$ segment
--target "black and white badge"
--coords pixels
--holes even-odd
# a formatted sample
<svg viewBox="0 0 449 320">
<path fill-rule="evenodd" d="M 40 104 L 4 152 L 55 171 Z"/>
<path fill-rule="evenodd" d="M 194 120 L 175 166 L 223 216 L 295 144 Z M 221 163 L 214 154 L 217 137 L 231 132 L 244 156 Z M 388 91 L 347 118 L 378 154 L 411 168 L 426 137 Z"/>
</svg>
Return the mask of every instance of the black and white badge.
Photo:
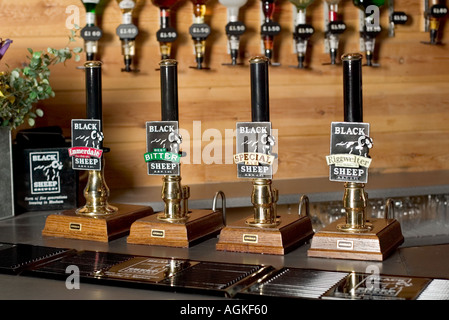
<svg viewBox="0 0 449 320">
<path fill-rule="evenodd" d="M 330 169 L 330 181 L 365 183 L 366 183 L 368 178 L 368 169 L 371 163 L 371 159 L 369 155 L 369 149 L 373 147 L 373 142 L 369 135 L 369 123 L 351 122 L 333 122 L 331 125 L 331 138 L 330 155 L 325 157 Z"/>
<path fill-rule="evenodd" d="M 102 148 L 103 142 L 103 134 L 101 130 L 101 121 L 93 119 L 72 119 L 72 146 L 69 150 L 69 156 L 73 157 L 72 166 L 73 170 L 89 170 L 100 171 L 102 167 L 101 159 L 103 152 Z"/>
<path fill-rule="evenodd" d="M 40 152 L 33 152 L 29 153 L 30 182 L 30 190 L 32 195 L 38 194 L 55 193 L 60 193 L 61 189 L 61 172 L 63 168 L 63 163 L 59 158 L 60 155 L 58 151 L 44 151 Z"/>
<path fill-rule="evenodd" d="M 234 161 L 237 165 L 238 175 L 239 178 L 256 178 L 271 179 L 273 174 L 273 166 L 276 156 L 272 153 L 275 142 L 274 135 L 272 135 L 270 122 L 240 122 L 236 124 L 236 153 L 234 156 Z"/>
<path fill-rule="evenodd" d="M 150 122 L 146 122 L 147 142 L 147 153 L 144 154 L 144 158 L 148 165 L 148 175 L 180 175 L 180 157 L 181 159 L 180 145 L 182 141 L 182 138 L 179 134 L 178 121 L 152 121 Z"/>
</svg>

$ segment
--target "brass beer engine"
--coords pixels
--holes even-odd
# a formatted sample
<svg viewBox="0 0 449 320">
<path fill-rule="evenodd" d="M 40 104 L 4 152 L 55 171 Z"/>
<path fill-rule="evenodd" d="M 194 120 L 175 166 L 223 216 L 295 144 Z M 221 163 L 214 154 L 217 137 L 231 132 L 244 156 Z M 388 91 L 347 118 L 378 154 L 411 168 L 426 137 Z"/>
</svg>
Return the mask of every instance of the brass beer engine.
<svg viewBox="0 0 449 320">
<path fill-rule="evenodd" d="M 224 194 L 220 191 L 215 194 L 212 210 L 189 210 L 188 205 L 188 200 L 190 196 L 190 186 L 181 186 L 180 163 L 181 154 L 179 147 L 182 140 L 178 132 L 178 125 L 177 64 L 176 60 L 169 59 L 160 61 L 161 83 L 161 101 L 162 121 L 147 122 L 147 147 L 148 151 L 145 155 L 145 159 L 148 163 L 149 175 L 162 175 L 163 182 L 161 196 L 164 203 L 164 211 L 157 214 L 140 219 L 132 224 L 127 243 L 175 247 L 188 247 L 201 240 L 219 233 L 224 224 L 225 208 Z M 222 197 L 223 203 L 221 211 L 214 209 L 218 195 Z M 169 149 L 166 147 L 169 141 Z"/>
<path fill-rule="evenodd" d="M 313 234 L 311 221 L 308 215 L 308 197 L 302 196 L 299 208 L 300 214 L 295 216 L 290 214 L 279 216 L 277 210 L 278 190 L 272 187 L 272 167 L 275 157 L 271 152 L 271 148 L 274 144 L 274 138 L 271 134 L 271 124 L 269 120 L 269 107 L 268 74 L 269 58 L 260 56 L 250 59 L 251 80 L 252 122 L 243 122 L 237 123 L 237 153 L 234 157 L 238 170 L 238 177 L 252 179 L 252 187 L 251 200 L 254 212 L 252 216 L 238 221 L 233 225 L 228 225 L 222 229 L 216 246 L 216 250 L 273 254 L 282 255 L 311 238 Z"/>
<path fill-rule="evenodd" d="M 63 211 L 59 214 L 48 215 L 42 235 L 47 236 L 88 240 L 105 242 L 128 234 L 130 226 L 135 220 L 153 214 L 153 208 L 146 206 L 142 206 L 122 204 L 109 205 L 108 200 L 110 192 L 104 178 L 104 153 L 109 150 L 103 150 L 102 117 L 101 76 L 101 62 L 95 61 L 89 61 L 84 64 L 86 81 L 87 119 L 72 120 L 72 146 L 69 150 L 69 154 L 72 158 L 72 167 L 76 170 L 88 170 L 88 182 L 83 192 L 87 203 L 81 208 Z"/>
<path fill-rule="evenodd" d="M 344 182 L 343 208 L 346 212 L 346 217 L 340 219 L 320 230 L 313 236 L 308 254 L 309 257 L 318 257 L 359 260 L 371 260 L 382 261 L 396 249 L 404 240 L 399 222 L 389 216 L 392 210 L 391 202 L 387 201 L 385 213 L 385 218 L 366 218 L 366 211 L 368 196 L 364 189 L 368 174 L 368 168 L 372 160 L 368 155 L 368 150 L 372 145 L 372 141 L 369 137 L 369 123 L 363 123 L 362 86 L 362 55 L 357 54 L 347 54 L 342 57 L 344 81 L 344 122 L 333 122 L 331 128 L 331 155 L 326 158 L 330 168 L 330 180 Z"/>
</svg>

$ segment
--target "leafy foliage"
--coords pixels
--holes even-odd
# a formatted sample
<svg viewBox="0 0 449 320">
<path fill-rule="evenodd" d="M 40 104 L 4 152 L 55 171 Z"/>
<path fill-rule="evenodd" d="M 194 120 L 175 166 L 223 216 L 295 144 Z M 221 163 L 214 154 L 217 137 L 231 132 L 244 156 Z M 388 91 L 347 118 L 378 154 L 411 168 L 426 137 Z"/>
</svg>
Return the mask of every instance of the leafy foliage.
<svg viewBox="0 0 449 320">
<path fill-rule="evenodd" d="M 55 96 L 49 80 L 51 72 L 49 67 L 66 61 L 73 58 L 79 62 L 82 49 L 78 47 L 71 49 L 68 44 L 65 48 L 60 49 L 48 48 L 47 51 L 34 51 L 30 48 L 27 48 L 30 56 L 26 56 L 29 62 L 25 67 L 0 72 L 0 126 L 6 126 L 12 129 L 17 127 L 26 121 L 30 126 L 34 126 L 36 117 L 43 117 L 43 111 L 38 108 L 34 108 L 34 104 L 41 100 L 44 100 Z M 75 30 L 71 30 L 68 43 L 76 41 L 76 32 L 80 28 L 75 25 Z"/>
</svg>

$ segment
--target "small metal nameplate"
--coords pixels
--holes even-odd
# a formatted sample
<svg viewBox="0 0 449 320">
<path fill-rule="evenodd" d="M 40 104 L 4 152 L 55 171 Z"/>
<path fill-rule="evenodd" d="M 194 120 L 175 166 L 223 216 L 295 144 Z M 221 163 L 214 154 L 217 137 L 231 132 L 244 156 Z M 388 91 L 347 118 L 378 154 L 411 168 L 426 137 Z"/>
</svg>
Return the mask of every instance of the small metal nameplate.
<svg viewBox="0 0 449 320">
<path fill-rule="evenodd" d="M 354 242 L 349 240 L 337 240 L 337 247 L 338 249 L 347 250 L 353 250 L 354 248 Z"/>
<path fill-rule="evenodd" d="M 246 243 L 258 243 L 258 235 L 252 234 L 243 234 L 243 242 Z"/>
<path fill-rule="evenodd" d="M 160 238 L 165 238 L 165 230 L 155 229 L 151 229 L 151 237 Z"/>
<path fill-rule="evenodd" d="M 72 230 L 77 231 L 81 231 L 82 227 L 82 224 L 80 223 L 69 223 L 69 229 Z"/>
<path fill-rule="evenodd" d="M 368 169 L 371 164 L 371 159 L 369 156 L 369 149 L 372 148 L 372 140 L 369 136 L 369 123 L 349 122 L 332 122 L 331 127 L 331 138 L 330 155 L 326 156 L 326 160 L 330 170 L 329 175 L 330 181 L 364 183 L 368 181 Z"/>
</svg>

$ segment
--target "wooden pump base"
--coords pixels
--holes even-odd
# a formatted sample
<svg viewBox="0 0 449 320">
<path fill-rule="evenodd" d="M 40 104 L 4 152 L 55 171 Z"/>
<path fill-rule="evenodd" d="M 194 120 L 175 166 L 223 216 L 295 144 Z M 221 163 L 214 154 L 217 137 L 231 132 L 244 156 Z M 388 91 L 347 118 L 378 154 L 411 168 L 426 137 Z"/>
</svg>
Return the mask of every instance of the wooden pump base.
<svg viewBox="0 0 449 320">
<path fill-rule="evenodd" d="M 145 206 L 122 204 L 112 204 L 119 209 L 115 212 L 107 215 L 94 217 L 86 215 L 80 215 L 76 213 L 76 209 L 67 210 L 57 214 L 52 214 L 47 217 L 45 226 L 42 232 L 43 236 L 66 238 L 106 242 L 127 235 L 133 222 L 144 217 L 153 214 L 153 210 L 150 206 Z"/>
<path fill-rule="evenodd" d="M 222 211 L 200 210 L 190 210 L 186 221 L 174 222 L 169 222 L 158 219 L 157 214 L 140 219 L 136 221 L 132 224 L 127 242 L 133 244 L 139 244 L 159 246 L 178 247 L 189 247 L 194 244 L 209 237 L 217 235 L 224 226 Z"/>
</svg>

